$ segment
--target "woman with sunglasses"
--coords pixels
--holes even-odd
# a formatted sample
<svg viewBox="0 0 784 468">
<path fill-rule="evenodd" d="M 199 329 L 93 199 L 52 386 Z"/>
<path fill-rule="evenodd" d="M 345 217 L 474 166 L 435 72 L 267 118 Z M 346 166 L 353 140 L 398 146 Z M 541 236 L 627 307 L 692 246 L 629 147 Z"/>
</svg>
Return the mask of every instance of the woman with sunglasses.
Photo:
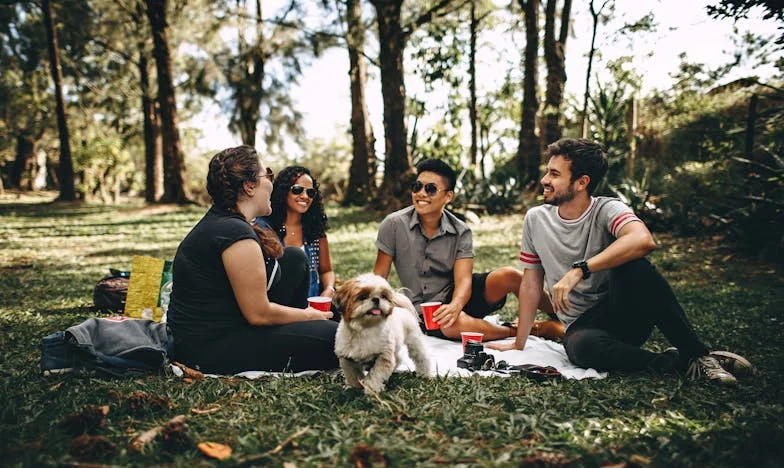
<svg viewBox="0 0 784 468">
<path fill-rule="evenodd" d="M 308 296 L 333 296 L 335 289 L 335 276 L 332 268 L 327 237 L 327 219 L 319 190 L 319 184 L 309 169 L 301 166 L 289 166 L 282 170 L 276 178 L 271 196 L 272 214 L 257 220 L 257 225 L 270 227 L 276 232 L 283 246 L 292 246 L 302 248 L 308 257 L 310 267 L 310 287 Z"/>
<path fill-rule="evenodd" d="M 270 197 L 273 185 L 273 172 L 263 164 L 253 147 L 242 146 L 227 149 L 215 155 L 210 162 L 206 188 L 214 204 L 179 245 L 173 263 L 174 280 L 167 320 L 174 342 L 173 359 L 207 373 L 230 374 L 249 370 L 280 371 L 324 370 L 339 367 L 334 352 L 334 339 L 337 326 L 330 312 L 322 312 L 307 306 L 308 260 L 300 248 L 282 248 L 274 232 L 253 225 L 255 218 L 271 214 Z"/>
</svg>

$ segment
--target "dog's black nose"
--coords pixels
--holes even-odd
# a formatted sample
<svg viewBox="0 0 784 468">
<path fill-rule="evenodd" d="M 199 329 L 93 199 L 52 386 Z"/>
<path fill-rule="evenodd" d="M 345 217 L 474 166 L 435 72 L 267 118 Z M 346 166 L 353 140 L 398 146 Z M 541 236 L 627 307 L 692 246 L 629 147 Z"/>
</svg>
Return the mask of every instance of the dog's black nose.
<svg viewBox="0 0 784 468">
<path fill-rule="evenodd" d="M 375 307 L 378 307 L 380 302 L 380 299 L 378 297 L 374 297 L 371 299 Z"/>
</svg>

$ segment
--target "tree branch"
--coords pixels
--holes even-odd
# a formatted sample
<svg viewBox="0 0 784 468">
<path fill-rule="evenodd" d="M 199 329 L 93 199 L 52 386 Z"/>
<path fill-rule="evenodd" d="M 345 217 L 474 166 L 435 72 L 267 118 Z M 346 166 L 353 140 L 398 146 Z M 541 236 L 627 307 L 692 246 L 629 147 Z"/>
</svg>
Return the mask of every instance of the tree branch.
<svg viewBox="0 0 784 468">
<path fill-rule="evenodd" d="M 441 17 L 447 14 L 457 10 L 468 4 L 471 0 L 464 0 L 452 9 L 447 11 L 441 11 L 447 6 L 454 1 L 452 0 L 439 0 L 436 4 L 423 13 L 413 21 L 402 28 L 403 34 L 406 37 L 410 36 L 417 28 L 431 21 L 435 18 Z"/>
</svg>

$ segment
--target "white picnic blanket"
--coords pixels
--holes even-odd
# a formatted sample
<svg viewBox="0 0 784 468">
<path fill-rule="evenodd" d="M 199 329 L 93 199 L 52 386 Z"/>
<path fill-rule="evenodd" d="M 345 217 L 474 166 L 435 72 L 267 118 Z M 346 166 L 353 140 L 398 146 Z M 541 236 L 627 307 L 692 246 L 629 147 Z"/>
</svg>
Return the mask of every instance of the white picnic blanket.
<svg viewBox="0 0 784 468">
<path fill-rule="evenodd" d="M 485 348 L 485 352 L 494 356 L 496 363 L 502 360 L 506 361 L 509 365 L 532 364 L 543 366 L 551 366 L 559 370 L 564 377 L 571 379 L 595 378 L 599 379 L 606 378 L 608 374 L 591 369 L 585 369 L 578 367 L 569 361 L 564 348 L 560 343 L 532 336 L 528 338 L 524 350 L 506 351 L 502 352 Z M 462 343 L 437 338 L 429 336 L 425 338 L 436 374 L 443 376 L 466 377 L 477 374 L 485 376 L 500 375 L 508 375 L 490 371 L 479 371 L 473 372 L 456 366 L 457 359 L 463 355 Z M 406 356 L 398 367 L 397 371 L 407 371 L 415 369 L 413 362 Z M 512 342 L 513 337 L 506 340 L 497 342 Z"/>
<path fill-rule="evenodd" d="M 525 349 L 501 352 L 485 348 L 486 353 L 494 355 L 495 361 L 505 360 L 509 365 L 532 364 L 543 366 L 551 366 L 559 370 L 564 377 L 577 380 L 589 378 L 603 379 L 607 377 L 608 373 L 578 367 L 569 361 L 563 346 L 559 343 L 532 336 L 527 341 Z M 490 376 L 509 376 L 507 374 L 491 371 L 479 371 L 473 372 L 456 366 L 457 359 L 463 355 L 462 343 L 428 336 L 425 340 L 434 369 L 439 376 L 468 377 L 473 375 Z M 234 376 L 252 379 L 268 376 L 285 375 L 281 373 L 259 371 L 245 371 Z M 404 357 L 398 367 L 397 372 L 413 371 L 414 365 L 405 352 Z M 319 371 L 306 371 L 287 375 L 301 376 L 312 375 Z M 171 368 L 178 376 L 183 372 L 175 366 Z M 206 374 L 210 377 L 219 377 L 218 375 Z M 512 341 L 513 337 L 506 340 Z"/>
</svg>

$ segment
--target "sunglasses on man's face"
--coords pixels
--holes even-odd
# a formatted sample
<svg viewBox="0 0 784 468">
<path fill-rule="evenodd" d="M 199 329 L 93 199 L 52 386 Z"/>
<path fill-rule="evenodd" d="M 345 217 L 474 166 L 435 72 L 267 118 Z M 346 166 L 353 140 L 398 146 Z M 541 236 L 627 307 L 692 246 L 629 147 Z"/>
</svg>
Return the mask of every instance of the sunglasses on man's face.
<svg viewBox="0 0 784 468">
<path fill-rule="evenodd" d="M 428 183 L 424 184 L 419 181 L 415 181 L 411 186 L 412 193 L 416 194 L 424 188 L 426 194 L 430 196 L 434 196 L 441 191 L 449 191 L 446 189 L 439 189 L 435 183 Z"/>
<path fill-rule="evenodd" d="M 261 174 L 259 175 L 259 179 L 263 178 L 267 178 L 271 181 L 269 182 L 274 182 L 274 172 L 268 167 L 266 168 L 266 172 L 265 174 Z"/>
<path fill-rule="evenodd" d="M 315 188 L 307 188 L 301 185 L 293 185 L 290 189 L 291 193 L 295 195 L 300 195 L 304 191 L 309 198 L 313 199 L 317 192 Z"/>
</svg>

